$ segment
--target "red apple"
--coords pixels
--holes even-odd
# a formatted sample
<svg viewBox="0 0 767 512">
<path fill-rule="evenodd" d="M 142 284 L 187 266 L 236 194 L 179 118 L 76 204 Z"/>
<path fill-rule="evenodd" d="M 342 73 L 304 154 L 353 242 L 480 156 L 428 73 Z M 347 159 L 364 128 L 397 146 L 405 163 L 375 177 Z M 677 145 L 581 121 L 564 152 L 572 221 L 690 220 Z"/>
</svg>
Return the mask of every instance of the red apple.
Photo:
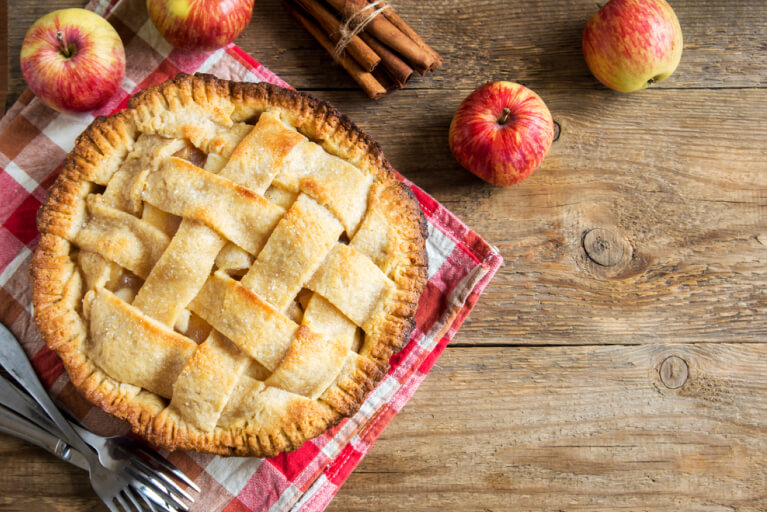
<svg viewBox="0 0 767 512">
<path fill-rule="evenodd" d="M 513 82 L 497 81 L 481 86 L 464 99 L 452 120 L 449 131 L 449 143 L 453 154 L 460 164 L 479 177 L 495 185 L 506 186 L 516 184 L 529 177 L 542 161 L 553 140 L 554 129 L 552 117 L 548 108 L 536 93 L 524 86 Z"/>
<path fill-rule="evenodd" d="M 38 19 L 29 29 L 22 44 L 20 60 L 22 74 L 31 91 L 50 107 L 63 112 L 83 112 L 98 108 L 114 95 L 121 83 L 125 70 L 125 53 L 120 37 L 112 26 L 102 17 L 86 9 L 72 8 L 52 12 Z"/>
<path fill-rule="evenodd" d="M 681 26 L 671 6 L 664 0 L 611 0 L 594 14 L 587 23 L 583 36 L 583 52 L 588 66 L 595 77 L 609 88 L 623 92 L 630 92 L 646 88 L 652 84 L 664 80 L 675 71 L 681 59 L 683 44 Z"/>
<path fill-rule="evenodd" d="M 147 0 L 147 9 L 150 17 L 156 28 L 170 44 L 178 48 L 188 50 L 214 50 L 224 46 L 231 42 L 245 29 L 251 18 L 254 0 Z"/>
</svg>

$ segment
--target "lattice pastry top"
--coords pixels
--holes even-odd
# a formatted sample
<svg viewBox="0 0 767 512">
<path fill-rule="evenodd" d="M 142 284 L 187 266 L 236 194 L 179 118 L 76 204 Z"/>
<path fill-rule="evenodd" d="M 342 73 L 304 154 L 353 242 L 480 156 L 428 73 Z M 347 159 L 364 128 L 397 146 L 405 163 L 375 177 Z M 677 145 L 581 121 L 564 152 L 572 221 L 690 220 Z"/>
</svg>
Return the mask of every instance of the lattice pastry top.
<svg viewBox="0 0 767 512">
<path fill-rule="evenodd" d="M 32 262 L 35 318 L 45 341 L 60 355 L 74 385 L 93 403 L 131 424 L 136 432 L 167 449 L 190 449 L 228 455 L 270 456 L 291 450 L 357 411 L 365 395 L 385 373 L 390 356 L 407 342 L 418 300 L 426 282 L 424 218 L 408 188 L 397 181 L 377 145 L 334 108 L 309 96 L 270 85 L 226 82 L 207 75 L 181 76 L 133 96 L 125 112 L 95 120 L 78 139 L 37 218 L 42 237 Z"/>
</svg>

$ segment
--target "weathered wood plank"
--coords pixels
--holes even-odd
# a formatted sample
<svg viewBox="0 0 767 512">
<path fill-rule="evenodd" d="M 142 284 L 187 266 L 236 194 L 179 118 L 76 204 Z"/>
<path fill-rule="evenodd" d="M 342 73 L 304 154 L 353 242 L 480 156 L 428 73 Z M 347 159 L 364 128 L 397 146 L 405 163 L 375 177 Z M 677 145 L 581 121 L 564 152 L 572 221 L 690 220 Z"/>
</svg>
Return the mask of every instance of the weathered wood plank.
<svg viewBox="0 0 767 512">
<path fill-rule="evenodd" d="M 446 510 L 564 510 L 573 511 L 628 510 L 686 511 L 763 510 L 767 505 L 767 343 L 587 347 L 448 348 L 416 395 L 385 431 L 330 505 L 330 511 L 399 510 L 433 510 L 437 506 Z M 63 510 L 101 509 L 90 497 L 86 475 L 44 453 L 6 436 L 0 436 L 0 505 L 5 510 Z M 665 374 L 669 387 L 660 379 L 661 364 L 671 356 L 682 359 L 689 371 L 683 384 Z M 46 489 L 38 488 L 44 477 Z"/>
<path fill-rule="evenodd" d="M 330 505 L 329 511 L 404 510 L 538 510 L 595 511 L 622 510 L 687 511 L 764 510 L 767 506 L 767 345 L 720 345 L 661 345 L 600 347 L 448 348 L 415 396 L 385 431 Z M 681 387 L 669 390 L 660 379 L 659 366 L 670 356 L 678 356 L 689 365 L 689 377 Z"/>
<path fill-rule="evenodd" d="M 597 7 L 592 0 L 536 0 L 525 2 L 482 0 L 472 1 L 470 9 L 462 0 L 444 0 L 440 2 L 398 2 L 395 6 L 402 15 L 444 58 L 444 64 L 435 75 L 414 78 L 410 88 L 473 88 L 485 81 L 507 79 L 524 82 L 534 87 L 549 86 L 583 89 L 601 89 L 589 72 L 581 55 L 581 34 L 587 20 Z M 708 2 L 703 9 L 697 0 L 674 0 L 672 4 L 683 28 L 685 47 L 681 65 L 672 78 L 657 86 L 663 88 L 764 87 L 767 73 L 767 61 L 763 58 L 767 27 L 763 18 L 754 13 L 762 13 L 763 3 L 759 0 L 740 0 Z M 343 70 L 334 65 L 324 50 L 289 17 L 278 0 L 259 0 L 255 5 L 252 23 L 237 41 L 244 49 L 297 88 L 358 88 Z M 24 89 L 17 57 L 26 29 L 41 15 L 56 8 L 77 6 L 82 3 L 70 0 L 53 0 L 44 3 L 10 0 L 11 93 L 16 98 Z"/>
<path fill-rule="evenodd" d="M 106 508 L 92 490 L 89 483 L 88 474 L 63 462 L 44 451 L 15 438 L 0 434 L 0 507 L 3 511 L 24 512 L 32 510 L 41 510 L 60 512 L 87 511 L 106 511 Z"/>
<path fill-rule="evenodd" d="M 442 55 L 445 64 L 432 76 L 415 78 L 410 86 L 434 88 L 473 88 L 485 81 L 508 79 L 524 82 L 536 87 L 556 84 L 563 87 L 592 89 L 599 87 L 587 68 L 581 53 L 581 35 L 586 22 L 597 8 L 593 0 L 534 0 L 523 2 L 480 0 L 469 3 L 459 0 L 445 0 L 438 2 L 396 2 L 395 7 L 414 29 Z M 767 63 L 762 57 L 767 30 L 767 22 L 754 20 L 754 14 L 764 5 L 757 0 L 745 0 L 708 2 L 704 8 L 694 0 L 674 0 L 672 4 L 682 26 L 685 46 L 682 62 L 674 76 L 658 87 L 763 87 Z M 331 60 L 308 35 L 301 33 L 294 21 L 276 6 L 277 0 L 256 2 L 253 24 L 259 29 L 247 31 L 238 44 L 293 85 L 301 88 L 354 87 L 354 83 Z"/>
<path fill-rule="evenodd" d="M 8 5 L 7 0 L 0 0 L 0 117 L 6 112 L 6 102 L 9 92 L 8 39 Z"/>
</svg>

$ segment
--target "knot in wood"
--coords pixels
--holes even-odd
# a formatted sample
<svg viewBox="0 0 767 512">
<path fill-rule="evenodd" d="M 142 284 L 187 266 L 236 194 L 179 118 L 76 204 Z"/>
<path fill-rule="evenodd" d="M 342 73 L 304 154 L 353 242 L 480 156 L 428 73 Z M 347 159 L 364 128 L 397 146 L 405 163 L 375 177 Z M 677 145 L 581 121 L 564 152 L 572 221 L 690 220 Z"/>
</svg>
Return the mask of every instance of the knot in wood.
<svg viewBox="0 0 767 512">
<path fill-rule="evenodd" d="M 583 238 L 583 247 L 588 257 L 597 264 L 607 267 L 615 266 L 622 261 L 625 253 L 624 243 L 614 232 L 601 228 L 588 231 Z"/>
<path fill-rule="evenodd" d="M 683 386 L 687 379 L 689 374 L 689 369 L 685 360 L 677 356 L 669 356 L 661 362 L 659 369 L 659 374 L 661 382 L 669 389 L 677 389 Z"/>
</svg>

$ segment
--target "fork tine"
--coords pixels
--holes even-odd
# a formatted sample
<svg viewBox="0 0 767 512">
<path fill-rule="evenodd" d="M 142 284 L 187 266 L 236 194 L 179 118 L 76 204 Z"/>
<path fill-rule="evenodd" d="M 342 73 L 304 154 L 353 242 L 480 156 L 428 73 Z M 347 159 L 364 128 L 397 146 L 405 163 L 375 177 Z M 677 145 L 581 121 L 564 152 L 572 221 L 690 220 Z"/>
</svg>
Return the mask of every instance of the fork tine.
<svg viewBox="0 0 767 512">
<path fill-rule="evenodd" d="M 135 491 L 144 503 L 148 506 L 151 511 L 152 512 L 158 512 L 158 510 L 153 502 L 142 492 L 137 488 L 135 486 L 131 486 L 133 487 Z"/>
<path fill-rule="evenodd" d="M 137 500 L 133 493 L 134 492 L 130 486 L 123 489 L 123 493 L 129 500 L 135 508 L 137 512 L 144 512 L 145 510 Z"/>
<path fill-rule="evenodd" d="M 102 502 L 106 505 L 110 512 L 120 512 L 112 500 L 106 500 L 102 497 Z"/>
<path fill-rule="evenodd" d="M 140 481 L 138 481 L 131 485 L 136 489 L 136 490 L 145 502 L 151 502 L 153 511 L 157 511 L 157 507 L 166 512 L 177 512 L 178 509 L 172 507 L 154 490 Z"/>
<path fill-rule="evenodd" d="M 194 482 L 181 471 L 164 458 L 152 450 L 148 450 L 140 447 L 135 451 L 147 457 L 177 478 L 185 483 L 199 493 L 201 490 Z"/>
<path fill-rule="evenodd" d="M 122 508 L 124 512 L 131 512 L 131 509 L 129 508 L 127 503 L 121 495 L 120 493 L 117 493 L 114 498 L 115 502 L 116 500 Z"/>
<path fill-rule="evenodd" d="M 154 491 L 166 505 L 173 507 L 173 510 L 178 510 L 179 508 L 185 512 L 189 510 L 189 507 L 180 500 L 173 492 L 168 489 L 160 482 L 151 476 L 135 470 L 135 469 L 130 466 L 126 466 L 125 470 L 129 472 L 132 476 L 144 485 L 145 487 Z M 164 498 L 168 497 L 171 501 Z"/>
<path fill-rule="evenodd" d="M 137 468 L 149 475 L 154 475 L 158 477 L 181 497 L 193 502 L 195 500 L 187 493 L 175 482 L 166 475 L 164 473 L 156 471 L 138 458 L 134 457 L 131 459 L 131 463 L 137 466 Z"/>
</svg>

